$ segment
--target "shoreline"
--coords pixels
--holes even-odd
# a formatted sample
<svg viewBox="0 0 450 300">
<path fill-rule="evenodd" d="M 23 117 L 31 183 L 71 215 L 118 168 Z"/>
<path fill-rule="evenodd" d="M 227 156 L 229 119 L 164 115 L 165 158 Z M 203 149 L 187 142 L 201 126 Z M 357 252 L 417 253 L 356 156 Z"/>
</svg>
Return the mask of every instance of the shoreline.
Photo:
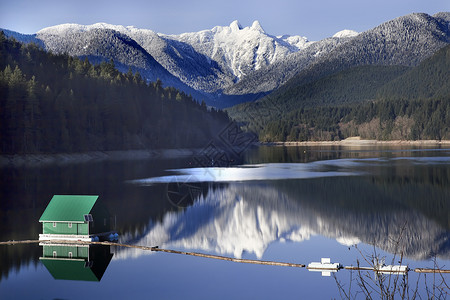
<svg viewBox="0 0 450 300">
<path fill-rule="evenodd" d="M 348 139 L 337 141 L 313 141 L 291 142 L 262 142 L 258 144 L 265 146 L 379 146 L 386 145 L 399 146 L 403 145 L 414 146 L 439 145 L 446 145 L 450 146 L 450 140 L 392 140 L 388 141 L 370 140 L 366 140 L 355 138 L 348 138 Z"/>
<path fill-rule="evenodd" d="M 92 151 L 77 153 L 58 153 L 48 154 L 44 153 L 34 154 L 10 154 L 0 155 L 0 168 L 11 167 L 37 167 L 49 165 L 64 165 L 105 161 L 130 160 L 161 159 L 170 159 L 188 157 L 194 157 L 200 153 L 202 149 L 184 149 L 135 150 L 105 151 Z M 450 140 L 414 140 L 393 140 L 389 141 L 367 140 L 359 139 L 358 136 L 339 141 L 314 141 L 292 142 L 258 142 L 253 145 L 258 146 L 290 147 L 303 146 L 307 146 L 311 147 L 326 146 L 361 147 L 388 146 L 446 146 L 450 147 Z"/>
<path fill-rule="evenodd" d="M 51 165 L 63 165 L 105 161 L 128 160 L 157 159 L 169 159 L 193 156 L 200 150 L 196 149 L 160 149 L 158 150 L 129 150 L 107 151 L 92 151 L 76 153 L 56 153 L 48 154 L 44 153 L 30 154 L 12 154 L 0 155 L 0 168 L 7 167 L 31 167 Z"/>
</svg>

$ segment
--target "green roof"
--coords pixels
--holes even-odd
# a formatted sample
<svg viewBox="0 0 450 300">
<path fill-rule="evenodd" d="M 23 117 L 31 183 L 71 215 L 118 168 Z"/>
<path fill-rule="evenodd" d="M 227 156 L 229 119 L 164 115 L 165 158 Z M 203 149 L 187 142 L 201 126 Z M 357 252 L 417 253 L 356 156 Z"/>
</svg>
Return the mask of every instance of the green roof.
<svg viewBox="0 0 450 300">
<path fill-rule="evenodd" d="M 77 222 L 85 222 L 84 215 L 92 213 L 91 211 L 99 196 L 75 195 L 54 195 L 44 212 L 39 220 L 40 222 L 47 221 L 51 221 L 56 222 L 60 221 Z"/>
</svg>

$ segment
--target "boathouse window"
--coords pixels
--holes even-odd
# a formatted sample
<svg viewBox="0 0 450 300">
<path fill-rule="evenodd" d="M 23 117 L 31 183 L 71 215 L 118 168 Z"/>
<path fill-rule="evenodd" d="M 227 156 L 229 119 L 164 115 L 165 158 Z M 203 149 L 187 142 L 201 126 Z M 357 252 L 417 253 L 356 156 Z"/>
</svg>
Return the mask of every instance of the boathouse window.
<svg viewBox="0 0 450 300">
<path fill-rule="evenodd" d="M 72 228 L 72 222 L 69 222 L 68 224 L 68 228 Z"/>
<path fill-rule="evenodd" d="M 56 227 L 56 222 L 53 222 L 53 227 Z"/>
<path fill-rule="evenodd" d="M 91 214 L 85 214 L 84 216 L 84 220 L 87 222 L 93 222 L 93 218 Z"/>
</svg>

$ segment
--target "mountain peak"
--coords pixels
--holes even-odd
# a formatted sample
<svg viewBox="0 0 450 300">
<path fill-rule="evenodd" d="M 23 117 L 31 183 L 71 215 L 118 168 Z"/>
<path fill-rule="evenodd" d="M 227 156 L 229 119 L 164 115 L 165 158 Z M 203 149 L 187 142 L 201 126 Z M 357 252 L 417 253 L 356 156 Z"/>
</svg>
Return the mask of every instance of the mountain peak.
<svg viewBox="0 0 450 300">
<path fill-rule="evenodd" d="M 262 33 L 265 33 L 264 29 L 263 29 L 258 20 L 255 20 L 252 25 L 251 28 L 253 30 L 258 31 Z"/>
<path fill-rule="evenodd" d="M 238 21 L 239 20 L 234 20 L 230 25 L 231 30 L 234 32 L 234 31 L 238 31 L 242 29 L 242 27 Z"/>
<path fill-rule="evenodd" d="M 355 31 L 351 30 L 349 30 L 345 29 L 345 30 L 340 31 L 333 35 L 334 38 L 345 38 L 354 37 L 358 35 L 359 33 Z"/>
</svg>

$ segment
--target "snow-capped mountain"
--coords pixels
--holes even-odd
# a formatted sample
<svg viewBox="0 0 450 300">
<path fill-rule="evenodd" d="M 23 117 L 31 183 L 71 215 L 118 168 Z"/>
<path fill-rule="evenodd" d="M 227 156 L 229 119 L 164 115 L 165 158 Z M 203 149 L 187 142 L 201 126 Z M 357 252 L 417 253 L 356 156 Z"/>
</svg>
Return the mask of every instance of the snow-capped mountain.
<svg viewBox="0 0 450 300">
<path fill-rule="evenodd" d="M 157 46 L 159 37 L 150 30 L 143 30 L 132 27 L 127 27 L 100 23 L 91 25 L 65 24 L 46 28 L 38 31 L 35 38 L 44 44 L 45 49 L 57 53 L 66 53 L 70 55 L 81 57 L 87 57 L 91 62 L 96 63 L 113 60 L 120 71 L 126 72 L 130 67 L 134 71 L 139 71 L 142 76 L 150 81 L 162 80 L 165 86 L 173 86 L 192 94 L 196 96 L 201 96 L 196 90 L 189 87 L 181 81 L 178 77 L 173 75 L 164 67 L 144 48 L 132 37 L 146 36 L 150 40 L 154 40 Z M 147 44 L 141 41 L 143 45 Z"/>
<path fill-rule="evenodd" d="M 359 34 L 353 31 L 345 30 L 336 33 L 333 37 L 316 42 L 303 50 L 287 56 L 285 60 L 255 72 L 246 77 L 235 85 L 228 88 L 225 92 L 231 94 L 246 94 L 251 91 L 264 92 L 270 92 L 276 90 L 275 94 L 290 94 L 286 99 L 292 101 L 300 96 L 294 91 L 304 84 L 333 73 L 359 65 L 399 65 L 414 66 L 433 54 L 439 49 L 450 43 L 449 17 L 450 13 L 440 13 L 433 16 L 425 14 L 412 14 L 394 19 Z"/>
<path fill-rule="evenodd" d="M 91 25 L 63 24 L 43 29 L 37 33 L 37 39 L 42 40 L 46 48 L 56 53 L 68 53 L 72 55 L 89 57 L 103 55 L 105 59 L 112 59 L 122 64 L 143 70 L 152 69 L 150 73 L 166 78 L 150 61 L 152 57 L 171 74 L 193 89 L 212 94 L 220 92 L 227 87 L 231 86 L 247 74 L 284 59 L 288 55 L 305 48 L 310 44 L 306 38 L 298 36 L 287 36 L 277 37 L 266 34 L 258 21 L 253 22 L 252 26 L 243 28 L 238 21 L 234 21 L 228 26 L 217 26 L 210 30 L 174 35 L 158 34 L 150 30 L 132 27 L 99 23 Z M 118 36 L 124 36 L 133 41 L 134 45 L 130 43 L 125 47 L 111 43 L 111 36 L 115 31 Z M 125 51 L 124 56 L 116 55 L 107 51 L 114 51 L 113 47 Z M 152 81 L 156 76 L 148 76 L 144 70 L 143 75 Z M 144 51 L 148 53 L 147 59 L 143 58 Z M 106 35 L 103 39 L 100 34 Z"/>
<path fill-rule="evenodd" d="M 240 79 L 251 72 L 260 68 L 282 60 L 289 54 L 304 48 L 308 45 L 307 39 L 299 36 L 287 36 L 279 38 L 267 34 L 258 21 L 254 21 L 250 27 L 242 27 L 237 20 L 232 22 L 229 26 L 217 26 L 210 30 L 206 30 L 198 32 L 163 36 L 166 38 L 191 45 L 196 51 L 208 57 L 217 62 L 221 66 L 225 73 L 229 73 L 234 76 L 236 80 Z"/>
<path fill-rule="evenodd" d="M 315 61 L 322 57 L 327 55 L 331 51 L 339 45 L 346 42 L 356 36 L 356 31 L 355 34 L 346 36 L 327 38 L 316 42 L 309 42 L 306 47 L 299 51 L 287 55 L 284 59 L 262 67 L 243 78 L 235 84 L 228 87 L 223 92 L 229 95 L 244 95 L 254 93 L 267 93 L 272 91 L 281 86 L 294 76 L 306 68 Z"/>
<path fill-rule="evenodd" d="M 307 84 L 336 73 L 356 66 L 373 65 L 387 65 L 416 66 L 425 59 L 431 56 L 437 51 L 450 43 L 450 13 L 439 13 L 433 16 L 421 13 L 416 13 L 400 17 L 384 23 L 374 28 L 358 34 L 346 31 L 337 33 L 334 38 L 338 44 L 324 53 L 317 51 L 316 58 L 299 67 L 293 67 L 291 77 L 281 85 L 276 86 L 274 78 L 280 79 L 289 67 L 275 64 L 263 72 L 259 73 L 255 72 L 231 88 L 230 93 L 246 93 L 258 82 L 269 82 L 261 85 L 266 89 L 273 88 L 270 96 L 259 100 L 257 104 L 250 104 L 246 109 L 256 114 L 257 107 L 266 107 L 265 100 L 270 106 L 274 99 L 282 99 L 277 108 L 282 111 L 289 111 L 298 99 L 302 98 L 302 87 Z M 293 61 L 301 62 L 301 56 L 306 54 L 308 49 L 326 40 L 314 44 L 304 51 L 293 54 L 300 57 Z"/>
<path fill-rule="evenodd" d="M 106 32 L 112 30 L 133 40 L 137 46 L 142 48 L 149 56 L 153 58 L 167 71 L 184 83 L 196 90 L 208 92 L 214 92 L 211 86 L 228 84 L 232 83 L 223 73 L 216 63 L 208 57 L 196 51 L 188 44 L 165 38 L 161 35 L 147 29 L 139 29 L 132 26 L 120 26 L 101 23 L 91 25 L 87 26 L 72 24 L 68 24 L 60 25 L 44 29 L 38 32 L 37 36 L 46 42 L 46 46 L 53 51 L 57 51 L 62 47 L 52 41 L 52 37 L 58 37 L 65 39 L 72 34 L 76 33 L 77 35 L 90 36 L 95 32 L 100 31 Z M 128 65 L 133 62 L 126 61 L 127 58 L 123 57 L 120 62 Z M 145 67 L 141 62 L 134 62 L 135 65 Z M 129 57 L 130 60 L 136 57 Z M 64 44 L 61 40 L 59 44 Z"/>
</svg>

